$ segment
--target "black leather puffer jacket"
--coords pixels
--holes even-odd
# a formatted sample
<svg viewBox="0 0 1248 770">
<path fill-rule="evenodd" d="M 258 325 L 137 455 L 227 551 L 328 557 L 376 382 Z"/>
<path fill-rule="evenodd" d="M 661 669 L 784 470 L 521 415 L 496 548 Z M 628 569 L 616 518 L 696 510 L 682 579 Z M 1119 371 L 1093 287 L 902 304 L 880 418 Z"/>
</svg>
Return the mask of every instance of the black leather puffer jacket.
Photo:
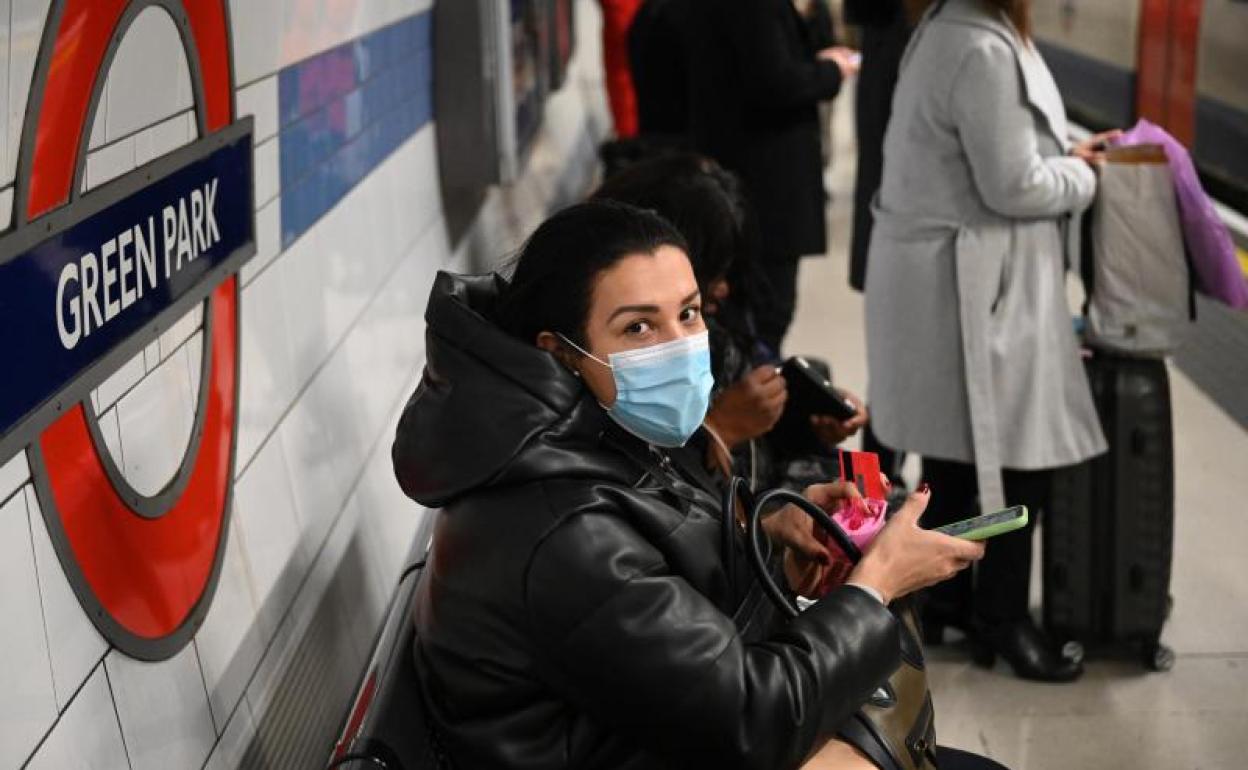
<svg viewBox="0 0 1248 770">
<path fill-rule="evenodd" d="M 684 480 L 666 456 L 617 428 L 584 387 L 549 354 L 509 336 L 488 320 L 502 280 L 440 275 L 427 306 L 427 371 L 402 416 L 393 450 L 396 475 L 407 494 L 426 506 L 440 507 L 432 552 L 418 598 L 416 660 L 430 708 L 457 768 L 792 768 L 798 766 L 899 664 L 899 635 L 892 615 L 860 590 L 844 587 L 787 625 L 770 621 L 743 565 L 736 592 L 721 560 L 719 511 L 715 498 Z"/>
</svg>

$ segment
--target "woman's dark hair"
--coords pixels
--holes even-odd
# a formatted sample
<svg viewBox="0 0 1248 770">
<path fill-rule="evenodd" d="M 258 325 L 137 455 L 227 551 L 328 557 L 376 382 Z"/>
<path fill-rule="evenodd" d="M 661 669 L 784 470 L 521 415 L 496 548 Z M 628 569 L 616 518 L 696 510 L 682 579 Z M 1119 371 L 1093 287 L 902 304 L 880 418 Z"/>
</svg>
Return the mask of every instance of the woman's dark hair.
<svg viewBox="0 0 1248 770">
<path fill-rule="evenodd" d="M 522 247 L 509 283 L 502 295 L 496 313 L 499 325 L 514 336 L 532 344 L 542 331 L 562 333 L 580 345 L 585 345 L 585 329 L 593 290 L 601 273 L 629 255 L 652 254 L 661 246 L 674 246 L 688 253 L 686 242 L 677 229 L 656 213 L 623 203 L 611 201 L 590 201 L 564 209 L 541 224 Z"/>
<path fill-rule="evenodd" d="M 985 0 L 988 5 L 1003 12 L 1012 22 L 1024 41 L 1030 41 L 1032 33 L 1031 20 L 1031 0 Z"/>
<path fill-rule="evenodd" d="M 688 242 L 690 259 L 700 287 L 705 291 L 710 283 L 727 275 L 733 264 L 745 251 L 747 222 L 747 207 L 741 185 L 737 178 L 710 160 L 694 154 L 683 153 L 644 161 L 629 167 L 607 180 L 592 197 L 596 200 L 614 200 L 653 210 L 675 225 Z"/>
</svg>

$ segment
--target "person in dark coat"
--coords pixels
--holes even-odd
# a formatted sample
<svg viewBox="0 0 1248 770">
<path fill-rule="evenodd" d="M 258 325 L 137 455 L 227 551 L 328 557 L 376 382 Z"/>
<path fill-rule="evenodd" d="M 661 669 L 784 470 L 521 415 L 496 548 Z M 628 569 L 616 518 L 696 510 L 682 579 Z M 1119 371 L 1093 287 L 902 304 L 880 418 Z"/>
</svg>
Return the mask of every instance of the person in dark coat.
<svg viewBox="0 0 1248 770">
<path fill-rule="evenodd" d="M 860 27 L 862 65 L 857 84 L 855 114 L 858 153 L 854 194 L 854 204 L 850 245 L 849 282 L 853 289 L 864 291 L 867 257 L 872 227 L 871 202 L 879 188 L 882 176 L 884 136 L 888 123 L 901 60 L 915 23 L 930 0 L 845 0 L 844 11 L 846 22 Z M 863 435 L 863 449 L 879 455 L 882 469 L 898 478 L 905 455 L 885 446 L 868 423 Z"/>
<path fill-rule="evenodd" d="M 675 464 L 668 453 L 699 430 L 709 389 L 709 358 L 697 284 L 679 233 L 657 215 L 624 204 L 593 202 L 568 208 L 541 225 L 524 247 L 512 279 L 438 275 L 428 304 L 426 373 L 401 416 L 392 453 L 396 477 L 410 498 L 438 510 L 432 547 L 416 593 L 414 659 L 433 726 L 454 765 L 463 768 L 578 768 L 615 769 L 861 767 L 866 759 L 832 736 L 901 663 L 899 623 L 883 603 L 950 576 L 982 556 L 982 546 L 920 529 L 917 520 L 930 495 L 919 492 L 890 520 L 848 580 L 793 620 L 778 622 L 743 557 L 731 572 L 720 545 L 724 526 L 718 500 L 698 472 Z M 808 555 L 823 548 L 807 527 L 767 529 L 774 543 Z M 826 510 L 854 493 L 848 484 L 809 487 L 806 497 Z M 767 519 L 788 522 L 797 509 L 784 508 Z"/>
<path fill-rule="evenodd" d="M 690 0 L 645 0 L 635 17 L 629 31 L 628 41 L 629 59 L 636 96 L 640 136 L 681 142 L 688 132 L 688 78 L 684 37 Z"/>
<path fill-rule="evenodd" d="M 858 70 L 851 51 L 843 48 L 815 49 L 807 28 L 791 0 L 692 0 L 687 25 L 691 140 L 695 149 L 711 157 L 741 177 L 758 218 L 762 247 L 761 264 L 774 297 L 759 315 L 759 331 L 765 342 L 778 351 L 795 312 L 799 258 L 826 252 L 825 202 L 818 103 L 836 97 L 845 78 Z"/>
<path fill-rule="evenodd" d="M 871 201 L 879 188 L 882 176 L 884 136 L 888 123 L 901 60 L 915 23 L 930 0 L 845 0 L 844 11 L 846 22 L 860 27 L 862 66 L 857 85 L 855 114 L 858 154 L 854 194 L 854 209 L 850 248 L 850 265 L 849 284 L 861 292 L 865 287 L 866 263 L 872 224 Z"/>
</svg>

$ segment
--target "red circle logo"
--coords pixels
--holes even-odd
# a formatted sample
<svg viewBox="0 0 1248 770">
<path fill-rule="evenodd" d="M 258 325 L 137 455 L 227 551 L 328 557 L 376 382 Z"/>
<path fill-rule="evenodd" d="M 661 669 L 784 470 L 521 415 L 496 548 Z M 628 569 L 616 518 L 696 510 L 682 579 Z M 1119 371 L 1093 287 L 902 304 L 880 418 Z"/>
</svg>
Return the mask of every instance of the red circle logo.
<svg viewBox="0 0 1248 770">
<path fill-rule="evenodd" d="M 139 495 L 121 476 L 101 440 L 89 399 L 55 405 L 55 413 L 40 423 L 27 451 L 41 507 L 61 562 L 84 608 L 107 640 L 129 655 L 148 660 L 168 658 L 190 641 L 208 609 L 221 564 L 230 507 L 238 394 L 239 288 L 235 264 L 200 276 L 187 299 L 204 296 L 203 353 L 198 408 L 186 456 L 172 482 L 154 496 Z M 5 239 L 66 226 L 82 216 L 77 209 L 98 210 L 97 191 L 80 193 L 88 136 L 111 60 L 134 17 L 152 5 L 168 11 L 178 29 L 190 68 L 201 146 L 207 146 L 232 130 L 233 95 L 228 16 L 225 0 L 63 0 L 53 3 L 43 37 L 25 121 L 14 206 L 14 230 Z M 119 181 L 124 189 L 140 189 L 154 171 L 141 168 Z M 248 197 L 246 234 L 254 252 L 254 214 Z M 162 168 L 177 166 L 177 157 L 165 157 Z M 157 333 L 160 327 L 148 324 L 143 334 Z"/>
</svg>

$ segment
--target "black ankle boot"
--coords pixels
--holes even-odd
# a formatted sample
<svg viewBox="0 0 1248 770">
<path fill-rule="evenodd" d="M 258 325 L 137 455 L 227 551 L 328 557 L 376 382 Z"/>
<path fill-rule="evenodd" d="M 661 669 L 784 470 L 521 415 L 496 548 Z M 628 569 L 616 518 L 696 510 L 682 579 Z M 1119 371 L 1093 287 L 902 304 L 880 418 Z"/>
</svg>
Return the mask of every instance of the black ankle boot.
<svg viewBox="0 0 1248 770">
<path fill-rule="evenodd" d="M 984 667 L 991 667 L 998 654 L 1009 663 L 1018 677 L 1029 680 L 1055 683 L 1075 681 L 1083 674 L 1082 663 L 1063 656 L 1029 618 L 1024 620 L 990 625 L 977 623 L 973 652 L 973 662 Z"/>
</svg>

